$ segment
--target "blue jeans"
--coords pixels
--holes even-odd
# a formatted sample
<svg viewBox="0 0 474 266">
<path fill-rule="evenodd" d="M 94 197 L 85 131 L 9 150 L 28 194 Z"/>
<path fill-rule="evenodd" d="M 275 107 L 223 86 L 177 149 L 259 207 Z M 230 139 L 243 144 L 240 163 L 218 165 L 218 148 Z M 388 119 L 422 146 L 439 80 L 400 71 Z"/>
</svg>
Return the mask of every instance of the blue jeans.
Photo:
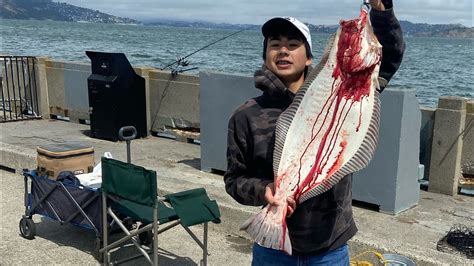
<svg viewBox="0 0 474 266">
<path fill-rule="evenodd" d="M 349 254 L 348 245 L 346 244 L 334 250 L 323 253 L 318 255 L 310 256 L 290 256 L 282 251 L 266 248 L 254 243 L 253 247 L 253 251 L 252 266 L 267 266 L 288 265 L 301 266 L 306 265 L 336 265 L 345 266 L 349 265 Z"/>
</svg>

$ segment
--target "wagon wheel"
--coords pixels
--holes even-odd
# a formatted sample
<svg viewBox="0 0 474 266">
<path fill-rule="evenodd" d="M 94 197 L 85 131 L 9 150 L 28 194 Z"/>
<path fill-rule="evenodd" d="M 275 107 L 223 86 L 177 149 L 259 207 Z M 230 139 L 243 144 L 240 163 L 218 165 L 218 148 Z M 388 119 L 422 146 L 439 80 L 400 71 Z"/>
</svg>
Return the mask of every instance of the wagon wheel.
<svg viewBox="0 0 474 266">
<path fill-rule="evenodd" d="M 96 238 L 95 242 L 95 246 L 93 252 L 93 257 L 100 263 L 104 262 L 103 261 L 103 253 L 100 253 L 99 251 L 103 246 L 103 242 L 100 238 Z"/>
<path fill-rule="evenodd" d="M 19 226 L 20 232 L 22 236 L 23 237 L 30 240 L 33 239 L 34 239 L 36 232 L 35 224 L 34 224 L 33 220 L 29 218 L 24 217 L 20 219 Z"/>
<path fill-rule="evenodd" d="M 146 231 L 144 232 L 143 232 L 138 235 L 139 239 L 141 245 L 150 246 L 153 242 L 153 233 L 150 231 Z M 138 228 L 145 226 L 143 225 Z"/>
</svg>

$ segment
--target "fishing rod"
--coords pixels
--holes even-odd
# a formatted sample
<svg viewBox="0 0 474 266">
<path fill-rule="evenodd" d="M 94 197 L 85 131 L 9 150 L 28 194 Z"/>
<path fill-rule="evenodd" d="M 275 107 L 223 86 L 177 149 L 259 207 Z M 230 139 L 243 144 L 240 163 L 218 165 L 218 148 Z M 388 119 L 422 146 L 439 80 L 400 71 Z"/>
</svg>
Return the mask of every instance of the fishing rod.
<svg viewBox="0 0 474 266">
<path fill-rule="evenodd" d="M 156 121 L 158 114 L 159 111 L 161 107 L 161 102 L 162 102 L 171 83 L 171 79 L 175 78 L 178 74 L 187 71 L 197 69 L 197 67 L 190 68 L 186 69 L 179 69 L 178 71 L 177 67 L 182 66 L 187 66 L 190 64 L 188 60 L 185 59 L 204 49 L 225 39 L 242 32 L 252 28 L 256 26 L 254 25 L 243 29 L 225 36 L 199 49 L 183 57 L 181 57 L 177 58 L 177 60 L 171 63 L 160 69 L 160 70 L 164 70 L 168 68 L 169 68 L 175 64 L 178 64 L 176 68 L 171 69 L 171 76 L 163 92 L 159 101 L 157 111 L 156 109 L 155 113 L 151 128 L 153 128 L 154 125 Z"/>
<path fill-rule="evenodd" d="M 209 47 L 215 44 L 232 36 L 254 27 L 256 26 L 254 25 L 251 26 L 225 36 L 217 40 L 212 42 L 197 50 L 183 57 L 178 57 L 177 60 L 176 60 L 162 68 L 160 69 L 163 70 L 169 68 L 175 64 L 178 64 L 178 66 L 188 66 L 190 62 L 185 59 L 189 57 L 204 49 Z M 185 71 L 178 71 L 175 69 L 171 71 L 176 74 L 179 72 L 183 72 L 191 69 L 184 70 Z M 196 69 L 197 68 L 192 68 L 192 69 Z"/>
</svg>

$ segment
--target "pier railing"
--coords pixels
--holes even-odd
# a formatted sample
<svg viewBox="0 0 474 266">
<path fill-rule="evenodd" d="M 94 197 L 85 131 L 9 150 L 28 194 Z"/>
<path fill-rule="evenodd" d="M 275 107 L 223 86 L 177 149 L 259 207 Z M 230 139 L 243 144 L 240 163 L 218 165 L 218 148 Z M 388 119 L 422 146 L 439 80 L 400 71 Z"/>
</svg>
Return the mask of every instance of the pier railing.
<svg viewBox="0 0 474 266">
<path fill-rule="evenodd" d="M 0 100 L 0 122 L 14 121 L 39 118 L 38 92 L 36 79 L 35 62 L 36 61 L 35 57 L 27 56 L 0 56 L 0 65 L 1 69 L 0 78 L 1 91 Z"/>
</svg>

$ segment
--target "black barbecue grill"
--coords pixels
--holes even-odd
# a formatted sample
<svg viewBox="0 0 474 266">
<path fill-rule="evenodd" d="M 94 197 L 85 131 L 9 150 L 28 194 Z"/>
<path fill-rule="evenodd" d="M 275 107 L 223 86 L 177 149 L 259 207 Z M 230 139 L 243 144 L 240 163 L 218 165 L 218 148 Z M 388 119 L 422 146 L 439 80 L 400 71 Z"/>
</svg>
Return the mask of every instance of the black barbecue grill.
<svg viewBox="0 0 474 266">
<path fill-rule="evenodd" d="M 90 117 L 91 133 L 92 137 L 112 140 L 115 141 L 119 140 L 118 132 L 121 127 L 128 126 L 134 126 L 137 131 L 137 139 L 148 135 L 147 129 L 145 80 L 141 76 L 137 75 L 126 57 L 123 53 L 106 53 L 102 52 L 86 51 L 87 56 L 91 59 L 91 65 L 92 73 L 88 78 L 89 113 Z"/>
</svg>

